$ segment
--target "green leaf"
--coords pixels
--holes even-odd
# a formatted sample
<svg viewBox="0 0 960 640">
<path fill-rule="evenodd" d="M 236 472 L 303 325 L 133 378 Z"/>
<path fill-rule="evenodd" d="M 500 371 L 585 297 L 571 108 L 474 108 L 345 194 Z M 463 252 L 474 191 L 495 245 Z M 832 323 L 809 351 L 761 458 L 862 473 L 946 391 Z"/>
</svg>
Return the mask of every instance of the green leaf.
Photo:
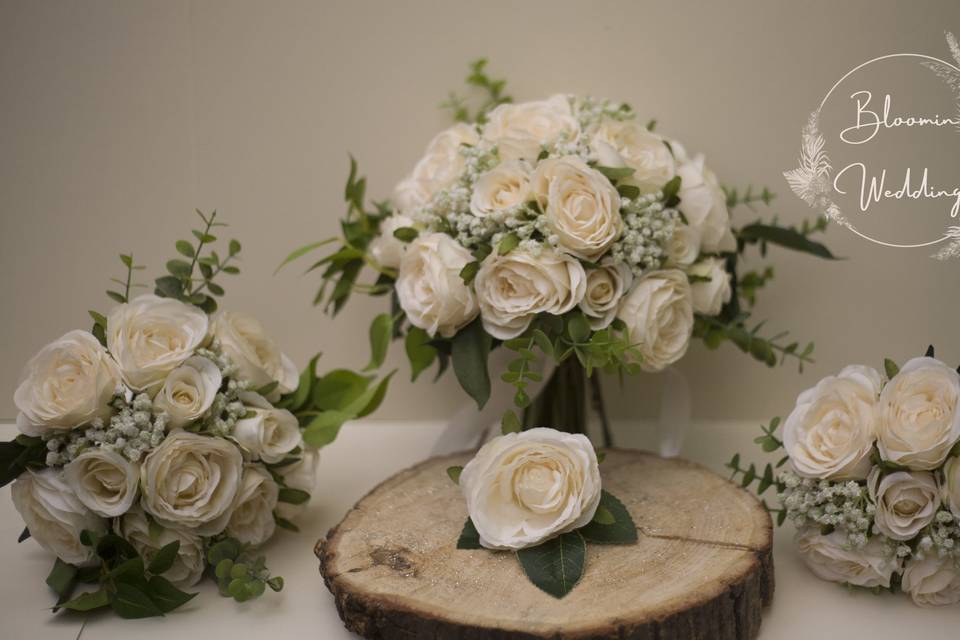
<svg viewBox="0 0 960 640">
<path fill-rule="evenodd" d="M 765 241 L 786 248 L 810 254 L 821 258 L 835 260 L 837 259 L 825 245 L 811 240 L 806 236 L 796 230 L 779 226 L 756 223 L 742 228 L 737 234 L 740 239 Z"/>
<path fill-rule="evenodd" d="M 307 402 L 310 399 L 312 390 L 316 382 L 316 364 L 321 354 L 316 354 L 311 359 L 307 367 L 301 372 L 297 388 L 281 402 L 283 408 L 295 413 L 301 409 Z"/>
<path fill-rule="evenodd" d="M 303 438 L 306 443 L 314 447 L 320 448 L 333 442 L 336 438 L 342 425 L 347 421 L 353 419 L 354 416 L 337 410 L 329 410 L 323 412 L 311 420 L 303 431 Z"/>
<path fill-rule="evenodd" d="M 188 258 L 194 258 L 195 254 L 194 249 L 191 243 L 183 240 L 176 241 L 176 248 L 179 253 L 184 256 Z"/>
<path fill-rule="evenodd" d="M 459 274 L 464 284 L 468 286 L 472 284 L 480 268 L 481 264 L 479 261 L 472 261 L 463 266 Z"/>
<path fill-rule="evenodd" d="M 241 249 L 241 243 L 235 239 L 231 239 L 228 245 L 229 256 L 234 256 L 240 253 Z"/>
<path fill-rule="evenodd" d="M 600 525 L 610 525 L 615 524 L 616 520 L 612 513 L 605 507 L 599 504 L 592 521 Z"/>
<path fill-rule="evenodd" d="M 517 247 L 520 242 L 520 238 L 514 233 L 507 233 L 500 241 L 497 246 L 498 255 L 505 255 Z"/>
<path fill-rule="evenodd" d="M 235 560 L 239 556 L 241 548 L 239 542 L 232 538 L 227 538 L 213 545 L 209 550 L 207 554 L 207 559 L 209 564 L 216 566 L 225 559 Z"/>
<path fill-rule="evenodd" d="M 676 200 L 680 189 L 682 180 L 680 176 L 675 176 L 666 183 L 662 189 L 664 201 L 673 205 L 677 204 L 673 201 Z"/>
<path fill-rule="evenodd" d="M 480 542 L 479 534 L 476 529 L 471 519 L 467 518 L 457 542 L 456 549 L 481 549 L 483 548 Z"/>
<path fill-rule="evenodd" d="M 104 587 L 97 590 L 83 593 L 72 599 L 60 605 L 58 607 L 78 612 L 85 612 L 108 606 L 110 602 L 109 594 Z"/>
<path fill-rule="evenodd" d="M 371 350 L 371 357 L 370 361 L 364 370 L 369 371 L 379 368 L 384 363 L 393 332 L 393 317 L 388 313 L 377 315 L 373 320 L 369 329 L 369 338 Z"/>
<path fill-rule="evenodd" d="M 306 503 L 311 497 L 309 493 L 305 491 L 297 489 L 284 487 L 279 490 L 279 496 L 278 500 L 285 503 L 297 505 Z"/>
<path fill-rule="evenodd" d="M 389 385 L 390 380 L 396 372 L 396 370 L 392 371 L 380 381 L 374 389 L 372 393 L 366 392 L 368 396 L 364 402 L 360 402 L 365 398 L 362 397 L 355 402 L 356 406 L 351 405 L 350 410 L 357 410 L 356 417 L 360 418 L 366 417 L 376 411 L 382 403 Z"/>
<path fill-rule="evenodd" d="M 284 579 L 280 576 L 274 576 L 266 581 L 267 585 L 275 592 L 279 592 L 283 589 L 284 585 Z"/>
<path fill-rule="evenodd" d="M 405 341 L 405 351 L 411 366 L 411 381 L 416 381 L 417 377 L 433 363 L 437 356 L 437 352 L 435 348 L 429 344 L 430 337 L 424 330 L 417 327 L 411 327 L 406 336 Z"/>
<path fill-rule="evenodd" d="M 121 294 L 115 291 L 107 290 L 106 295 L 114 301 L 120 304 L 126 303 L 127 301 L 125 297 Z"/>
<path fill-rule="evenodd" d="M 459 480 L 461 473 L 463 470 L 463 466 L 452 466 L 447 468 L 447 474 L 454 483 L 455 484 L 459 484 Z"/>
<path fill-rule="evenodd" d="M 186 278 L 191 276 L 192 268 L 190 263 L 179 259 L 174 259 L 166 262 L 166 267 L 169 273 L 175 277 Z"/>
<path fill-rule="evenodd" d="M 635 170 L 629 167 L 610 167 L 597 165 L 599 166 L 593 167 L 610 180 L 617 180 L 629 177 L 635 173 Z"/>
<path fill-rule="evenodd" d="M 402 227 L 397 229 L 393 232 L 393 236 L 400 241 L 407 243 L 411 242 L 418 237 L 418 231 L 411 227 Z"/>
<path fill-rule="evenodd" d="M 589 323 L 581 312 L 570 317 L 567 327 L 567 332 L 572 341 L 576 343 L 581 343 L 587 340 L 591 331 Z"/>
<path fill-rule="evenodd" d="M 291 262 L 319 248 L 338 240 L 335 236 L 322 241 L 312 243 L 299 248 L 290 253 L 276 269 L 275 273 L 280 271 L 285 266 Z"/>
<path fill-rule="evenodd" d="M 535 547 L 518 550 L 517 557 L 526 575 L 538 588 L 556 598 L 562 598 L 572 590 L 582 576 L 586 557 L 585 541 L 578 531 L 563 534 Z"/>
<path fill-rule="evenodd" d="M 607 491 L 602 490 L 600 502 L 598 508 L 598 514 L 602 509 L 613 518 L 613 522 L 607 523 L 599 521 L 596 517 L 589 523 L 579 530 L 584 539 L 592 543 L 605 544 L 623 544 L 636 542 L 638 538 L 636 526 L 632 518 L 623 503 Z M 600 518 L 606 519 L 604 515 Z"/>
<path fill-rule="evenodd" d="M 75 585 L 78 571 L 73 565 L 68 564 L 57 558 L 49 574 L 46 579 L 46 583 L 58 596 L 62 598 L 70 593 Z"/>
<path fill-rule="evenodd" d="M 301 530 L 294 523 L 284 518 L 275 515 L 275 521 L 278 526 L 287 530 L 295 532 L 299 532 Z"/>
<path fill-rule="evenodd" d="M 501 421 L 501 433 L 505 435 L 509 433 L 518 432 L 522 430 L 522 425 L 516 413 L 512 410 L 507 410 L 504 414 Z"/>
<path fill-rule="evenodd" d="M 314 407 L 320 410 L 343 410 L 363 394 L 369 386 L 371 379 L 346 369 L 338 369 L 330 372 L 318 379 L 313 387 L 312 400 Z"/>
<path fill-rule="evenodd" d="M 110 607 L 121 617 L 127 619 L 136 619 L 159 616 L 163 616 L 163 611 L 149 596 L 138 588 L 128 583 L 120 582 L 116 586 L 116 591 L 110 595 Z"/>
<path fill-rule="evenodd" d="M 189 601 L 195 597 L 198 593 L 188 593 L 180 590 L 169 581 L 161 576 L 155 575 L 148 582 L 149 597 L 160 609 L 164 613 L 171 612 Z"/>
<path fill-rule="evenodd" d="M 631 199 L 635 199 L 639 197 L 640 193 L 639 188 L 633 185 L 628 185 L 624 184 L 617 187 L 617 190 L 620 196 L 626 198 Z"/>
<path fill-rule="evenodd" d="M 279 385 L 279 381 L 273 381 L 262 386 L 255 390 L 256 393 L 264 397 L 268 396 L 272 393 L 277 389 Z"/>
<path fill-rule="evenodd" d="M 481 322 L 478 317 L 466 327 L 460 330 L 452 340 L 452 356 L 454 371 L 461 386 L 476 402 L 481 410 L 490 397 L 491 385 L 487 365 L 487 359 L 491 345 L 491 338 L 484 330 Z"/>
<path fill-rule="evenodd" d="M 174 276 L 163 276 L 155 280 L 155 292 L 157 296 L 179 299 L 184 292 L 184 284 L 182 280 Z"/>
<path fill-rule="evenodd" d="M 899 372 L 899 366 L 892 360 L 887 357 L 884 361 L 884 368 L 888 379 L 893 379 Z"/>
<path fill-rule="evenodd" d="M 151 574 L 158 575 L 167 571 L 173 564 L 179 552 L 180 544 L 180 540 L 175 540 L 161 548 L 156 554 L 150 562 L 147 569 Z"/>
</svg>

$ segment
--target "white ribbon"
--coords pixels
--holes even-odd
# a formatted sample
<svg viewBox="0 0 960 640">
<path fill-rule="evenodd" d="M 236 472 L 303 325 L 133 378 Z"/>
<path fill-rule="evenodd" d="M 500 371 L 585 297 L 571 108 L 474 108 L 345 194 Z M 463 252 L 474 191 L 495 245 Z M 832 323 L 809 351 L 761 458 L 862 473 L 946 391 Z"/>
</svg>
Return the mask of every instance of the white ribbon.
<svg viewBox="0 0 960 640">
<path fill-rule="evenodd" d="M 500 380 L 500 375 L 515 356 L 512 352 L 502 348 L 494 351 L 490 354 L 488 365 L 491 377 L 491 397 L 480 411 L 472 399 L 463 405 L 446 425 L 433 447 L 432 456 L 478 448 L 491 430 L 498 431 L 501 418 L 507 410 L 513 408 L 514 387 Z M 670 457 L 678 455 L 691 422 L 691 405 L 689 384 L 681 372 L 673 368 L 668 368 L 659 374 L 660 386 L 660 404 L 657 423 L 658 448 L 661 456 Z M 554 369 L 554 363 L 540 364 L 543 377 L 540 382 L 528 384 L 526 391 L 532 399 L 539 395 Z"/>
</svg>

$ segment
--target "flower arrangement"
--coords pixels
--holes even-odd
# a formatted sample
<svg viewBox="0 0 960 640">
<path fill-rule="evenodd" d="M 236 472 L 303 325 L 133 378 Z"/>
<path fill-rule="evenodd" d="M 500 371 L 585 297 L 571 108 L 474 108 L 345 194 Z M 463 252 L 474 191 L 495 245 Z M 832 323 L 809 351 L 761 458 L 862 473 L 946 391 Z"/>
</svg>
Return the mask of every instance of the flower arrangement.
<svg viewBox="0 0 960 640">
<path fill-rule="evenodd" d="M 586 436 L 540 427 L 518 433 L 507 431 L 486 443 L 465 467 L 450 467 L 446 473 L 461 487 L 469 515 L 457 544 L 457 549 L 483 549 L 514 553 L 526 575 L 538 588 L 558 599 L 571 591 L 583 575 L 587 542 L 599 544 L 628 544 L 637 542 L 636 526 L 623 504 L 602 488 L 599 470 L 602 454 L 597 453 Z"/>
<path fill-rule="evenodd" d="M 313 491 L 319 444 L 300 429 L 342 406 L 317 387 L 314 362 L 301 375 L 254 318 L 233 310 L 214 314 L 224 290 L 216 279 L 222 274 L 236 274 L 241 245 L 232 239 L 223 257 L 212 248 L 221 221 L 198 212 L 205 226 L 193 232 L 197 242 L 179 241 L 175 247 L 183 257 L 167 262 L 168 274 L 157 279 L 154 293 L 133 297 L 134 275 L 142 269 L 130 255 L 120 255 L 127 275 L 108 296 L 117 304 L 105 314 L 91 311 L 93 330 L 73 330 L 41 349 L 28 363 L 15 394 L 20 435 L 11 442 L 0 443 L 0 485 L 10 484 L 13 503 L 26 525 L 19 541 L 31 538 L 57 557 L 47 582 L 59 598 L 53 610 L 88 611 L 107 607 L 126 619 L 162 615 L 189 601 L 196 594 L 185 592 L 207 574 L 215 578 L 222 594 L 241 602 L 283 587 L 282 578 L 271 575 L 255 549 L 273 536 L 277 527 L 297 529 L 292 520 Z M 375 408 L 369 393 L 353 413 Z M 78 584 L 93 586 L 74 596 Z"/>
<path fill-rule="evenodd" d="M 628 104 L 566 95 L 517 104 L 504 94 L 504 81 L 490 79 L 481 60 L 474 64 L 467 83 L 485 94 L 486 100 L 474 115 L 457 95 L 448 102 L 458 123 L 434 137 L 409 176 L 397 185 L 391 201 L 365 205 L 366 183 L 352 160 L 345 194 L 349 209 L 341 224 L 342 236 L 299 247 L 283 264 L 336 242 L 336 250 L 315 262 L 307 271 L 321 270 L 323 283 L 314 302 L 337 314 L 355 291 L 392 298 L 392 310 L 375 318 L 371 326 L 372 370 L 381 364 L 391 339 L 403 337 L 414 379 L 436 361 L 441 374 L 451 362 L 460 385 L 482 407 L 490 396 L 489 352 L 499 346 L 513 353 L 502 380 L 515 387 L 515 402 L 526 424 L 549 424 L 571 431 L 584 431 L 585 383 L 596 369 L 617 372 L 660 371 L 682 358 L 694 337 L 712 348 L 727 340 L 770 367 L 791 357 L 809 363 L 814 346 L 785 341 L 786 332 L 766 339 L 748 322 L 757 291 L 771 280 L 772 269 L 742 272 L 740 261 L 748 248 L 778 245 L 825 258 L 834 256 L 811 237 L 825 229 L 825 220 L 795 228 L 759 220 L 736 229 L 731 222 L 730 209 L 771 202 L 773 193 L 723 189 L 701 155 L 690 153 L 677 141 L 655 132 L 655 120 L 644 125 Z M 557 364 L 541 396 L 532 399 L 526 390 L 544 378 L 541 357 Z M 376 280 L 362 285 L 358 277 L 369 268 Z M 518 424 L 522 418 L 510 409 L 503 420 Z"/>
<path fill-rule="evenodd" d="M 797 526 L 796 543 L 802 558 L 813 573 L 822 579 L 882 591 L 904 591 L 920 606 L 940 606 L 960 603 L 960 428 L 960 373 L 935 358 L 932 346 L 924 357 L 914 358 L 900 367 L 889 359 L 885 361 L 885 376 L 868 366 L 849 366 L 800 394 L 796 406 L 784 422 L 781 437 L 776 435 L 781 420 L 775 419 L 756 440 L 767 453 L 783 449 L 785 454 L 776 465 L 767 464 L 761 474 L 754 464 L 743 470 L 738 454 L 728 463 L 735 476 L 740 473 L 744 488 L 756 481 L 760 495 L 775 486 L 780 507 L 772 510 L 780 524 L 789 519 Z"/>
</svg>

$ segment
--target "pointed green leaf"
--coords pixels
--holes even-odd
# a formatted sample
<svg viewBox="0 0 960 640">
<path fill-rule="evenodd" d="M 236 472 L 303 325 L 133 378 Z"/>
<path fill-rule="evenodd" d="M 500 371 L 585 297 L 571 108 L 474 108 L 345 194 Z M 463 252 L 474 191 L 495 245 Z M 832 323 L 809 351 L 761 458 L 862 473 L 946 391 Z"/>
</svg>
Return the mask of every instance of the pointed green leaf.
<svg viewBox="0 0 960 640">
<path fill-rule="evenodd" d="M 518 550 L 517 557 L 526 575 L 538 588 L 556 598 L 561 598 L 568 594 L 582 577 L 586 556 L 585 541 L 578 531 L 563 534 L 534 547 Z"/>
<path fill-rule="evenodd" d="M 167 571 L 173 564 L 179 552 L 180 544 L 180 540 L 175 540 L 161 548 L 156 554 L 150 562 L 147 569 L 151 574 L 158 575 Z"/>
<path fill-rule="evenodd" d="M 72 565 L 68 564 L 57 558 L 49 574 L 46 579 L 46 584 L 61 598 L 68 594 L 73 588 L 76 582 L 77 574 L 77 568 Z"/>
<path fill-rule="evenodd" d="M 379 368 L 384 363 L 393 332 L 393 317 L 388 313 L 377 315 L 373 320 L 369 329 L 369 338 L 371 350 L 371 357 L 370 361 L 364 370 L 369 371 Z"/>
<path fill-rule="evenodd" d="M 157 604 L 139 588 L 127 583 L 119 582 L 116 586 L 116 592 L 110 595 L 110 607 L 121 617 L 127 619 L 137 619 L 158 616 L 162 616 L 163 612 Z"/>
<path fill-rule="evenodd" d="M 415 381 L 421 372 L 429 368 L 437 356 L 437 352 L 435 348 L 429 344 L 430 337 L 424 330 L 417 327 L 411 327 L 406 336 L 405 341 L 405 351 L 411 366 L 411 381 Z"/>
<path fill-rule="evenodd" d="M 610 523 L 600 522 L 596 517 L 579 531 L 587 541 L 600 544 L 624 544 L 636 542 L 638 538 L 636 526 L 626 507 L 615 496 L 602 489 L 600 502 L 598 508 L 598 513 L 602 509 L 614 520 Z"/>
<path fill-rule="evenodd" d="M 884 361 L 884 368 L 888 379 L 893 379 L 899 372 L 899 366 L 892 360 L 887 357 Z"/>
<path fill-rule="evenodd" d="M 476 402 L 479 408 L 483 408 L 490 396 L 491 386 L 487 365 L 487 360 L 491 345 L 491 338 L 484 330 L 481 322 L 478 318 L 461 330 L 452 339 L 452 356 L 454 371 L 461 386 Z"/>
<path fill-rule="evenodd" d="M 276 269 L 275 273 L 280 271 L 285 266 L 291 262 L 321 247 L 336 241 L 339 239 L 335 237 L 333 237 L 322 241 L 312 243 L 299 248 L 290 253 Z"/>
<path fill-rule="evenodd" d="M 105 588 L 101 588 L 95 591 L 86 592 L 58 606 L 72 611 L 83 612 L 90 611 L 108 606 L 110 602 L 109 596 Z"/>
<path fill-rule="evenodd" d="M 457 549 L 481 549 L 483 548 L 480 542 L 479 534 L 470 518 L 468 518 L 465 523 L 457 542 Z"/>
<path fill-rule="evenodd" d="M 184 256 L 188 258 L 194 258 L 195 254 L 193 247 L 191 243 L 183 240 L 176 241 L 176 248 L 179 253 Z"/>
<path fill-rule="evenodd" d="M 507 410 L 504 414 L 501 421 L 501 433 L 505 435 L 509 433 L 518 432 L 522 430 L 522 425 L 516 413 L 512 410 Z"/>
<path fill-rule="evenodd" d="M 164 613 L 171 612 L 189 601 L 195 597 L 198 593 L 189 593 L 182 591 L 175 586 L 168 580 L 158 575 L 154 575 L 148 582 L 149 597 L 158 607 Z"/>
<path fill-rule="evenodd" d="M 454 483 L 455 484 L 459 484 L 459 480 L 461 473 L 463 470 L 463 466 L 452 466 L 447 468 L 447 474 Z"/>
</svg>

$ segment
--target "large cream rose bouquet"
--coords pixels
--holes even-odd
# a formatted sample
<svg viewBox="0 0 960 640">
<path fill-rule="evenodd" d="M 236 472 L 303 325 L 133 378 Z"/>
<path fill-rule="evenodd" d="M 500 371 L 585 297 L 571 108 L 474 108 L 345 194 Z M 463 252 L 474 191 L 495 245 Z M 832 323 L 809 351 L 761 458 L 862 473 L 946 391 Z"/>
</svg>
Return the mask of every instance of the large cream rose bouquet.
<svg viewBox="0 0 960 640">
<path fill-rule="evenodd" d="M 222 594 L 242 602 L 283 586 L 282 578 L 271 576 L 256 548 L 272 537 L 278 527 L 296 529 L 292 521 L 313 490 L 318 453 L 304 438 L 301 427 L 343 407 L 316 385 L 315 359 L 301 375 L 253 317 L 234 311 L 216 312 L 223 290 L 217 276 L 238 273 L 239 243 L 231 240 L 223 256 L 213 248 L 219 223 L 215 213 L 202 217 L 204 227 L 194 231 L 195 242 L 176 242 L 181 257 L 167 262 L 168 274 L 156 279 L 154 293 L 134 297 L 136 266 L 131 255 L 121 255 L 126 275 L 108 295 L 117 305 L 104 314 L 91 311 L 93 330 L 73 330 L 41 349 L 28 363 L 15 394 L 20 435 L 11 442 L 0 443 L 0 485 L 11 483 L 12 501 L 26 524 L 20 542 L 30 538 L 57 558 L 47 581 L 58 598 L 54 608 L 85 612 L 108 607 L 124 618 L 159 616 L 181 606 L 196 594 L 186 592 L 208 574 L 218 582 Z M 374 410 L 376 387 L 352 402 L 352 415 Z"/>
<path fill-rule="evenodd" d="M 780 460 L 759 470 L 754 463 L 743 469 L 738 454 L 727 465 L 746 487 L 754 483 L 759 494 L 775 488 L 780 507 L 768 509 L 777 515 L 778 525 L 789 519 L 797 526 L 796 543 L 802 558 L 813 573 L 822 579 L 877 590 L 902 590 L 920 607 L 960 604 L 960 372 L 935 359 L 932 346 L 927 353 L 900 366 L 886 359 L 883 374 L 868 366 L 849 366 L 800 394 L 795 407 L 784 422 L 775 418 L 755 441 L 768 453 L 784 450 Z"/>
<path fill-rule="evenodd" d="M 481 61 L 474 64 L 468 83 L 486 94 L 485 104 L 473 115 L 455 95 L 449 103 L 458 122 L 435 137 L 414 169 L 395 189 L 392 199 L 369 208 L 365 201 L 366 184 L 353 161 L 346 189 L 347 215 L 341 222 L 342 236 L 304 246 L 291 254 L 288 262 L 332 244 L 336 249 L 308 268 L 321 272 L 323 283 L 314 301 L 337 313 L 355 291 L 391 297 L 392 310 L 373 319 L 371 370 L 381 364 L 391 338 L 403 338 L 414 378 L 436 361 L 442 373 L 450 362 L 463 389 L 482 407 L 491 393 L 488 354 L 497 347 L 513 353 L 506 371 L 493 372 L 515 388 L 515 405 L 524 411 L 523 423 L 584 432 L 587 380 L 592 378 L 595 400 L 600 392 L 593 371 L 660 371 L 681 359 L 695 337 L 713 348 L 727 340 L 770 367 L 790 357 L 809 362 L 813 347 L 786 340 L 783 334 L 768 338 L 747 323 L 756 292 L 772 278 L 772 270 L 744 271 L 740 261 L 747 249 L 775 244 L 830 259 L 832 253 L 810 237 L 824 229 L 825 220 L 795 228 L 758 221 L 734 228 L 729 211 L 738 206 L 770 202 L 772 193 L 723 189 L 701 155 L 690 153 L 677 141 L 659 133 L 624 103 L 562 95 L 516 105 L 504 93 L 503 81 L 489 78 Z M 527 391 L 541 382 L 547 367 L 553 371 L 537 398 Z M 503 420 L 517 427 L 522 419 L 510 409 Z M 365 271 L 373 274 L 372 281 L 361 283 Z"/>
</svg>

